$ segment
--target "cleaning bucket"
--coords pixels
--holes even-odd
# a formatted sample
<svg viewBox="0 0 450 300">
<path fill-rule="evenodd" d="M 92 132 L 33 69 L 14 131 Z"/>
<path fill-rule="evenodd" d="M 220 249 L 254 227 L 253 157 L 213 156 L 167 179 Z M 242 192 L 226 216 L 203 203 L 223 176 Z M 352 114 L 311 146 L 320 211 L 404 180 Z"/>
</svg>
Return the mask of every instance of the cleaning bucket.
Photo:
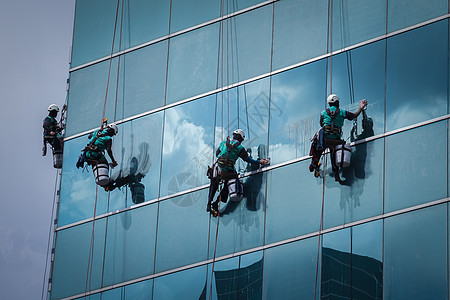
<svg viewBox="0 0 450 300">
<path fill-rule="evenodd" d="M 92 167 L 95 178 L 96 184 L 103 186 L 107 185 L 109 182 L 109 168 L 108 164 L 104 163 L 98 163 Z"/>
<path fill-rule="evenodd" d="M 228 182 L 228 187 L 229 197 L 231 201 L 241 201 L 243 198 L 243 184 L 241 180 L 237 179 L 230 179 Z"/>
<path fill-rule="evenodd" d="M 53 164 L 54 168 L 61 169 L 62 167 L 63 158 L 63 154 L 62 151 L 53 151 Z"/>
<path fill-rule="evenodd" d="M 145 201 L 145 187 L 142 183 L 138 182 L 134 182 L 130 184 L 130 189 L 132 196 L 132 201 L 134 204 L 138 204 L 141 203 Z"/>
<path fill-rule="evenodd" d="M 351 148 L 349 144 L 345 144 L 343 145 L 337 145 L 335 149 L 336 151 L 336 165 L 339 167 L 348 167 L 350 164 L 351 152 Z"/>
</svg>

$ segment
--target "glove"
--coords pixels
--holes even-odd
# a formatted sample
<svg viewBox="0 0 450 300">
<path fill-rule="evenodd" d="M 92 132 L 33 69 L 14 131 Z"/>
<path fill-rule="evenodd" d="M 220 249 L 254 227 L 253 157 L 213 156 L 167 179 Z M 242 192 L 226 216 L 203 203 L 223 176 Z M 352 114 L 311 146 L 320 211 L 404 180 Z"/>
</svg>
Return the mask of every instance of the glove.
<svg viewBox="0 0 450 300">
<path fill-rule="evenodd" d="M 112 168 L 116 167 L 118 164 L 116 161 L 114 161 L 110 164 Z"/>
<path fill-rule="evenodd" d="M 359 102 L 359 106 L 362 110 L 363 109 L 367 106 L 367 100 L 365 99 L 364 99 Z"/>
</svg>

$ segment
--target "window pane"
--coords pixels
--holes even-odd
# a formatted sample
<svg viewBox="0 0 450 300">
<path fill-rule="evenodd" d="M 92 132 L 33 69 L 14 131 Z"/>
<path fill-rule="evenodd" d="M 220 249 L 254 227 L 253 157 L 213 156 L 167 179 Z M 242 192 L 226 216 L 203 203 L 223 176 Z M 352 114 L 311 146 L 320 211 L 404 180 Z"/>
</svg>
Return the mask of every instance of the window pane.
<svg viewBox="0 0 450 300">
<path fill-rule="evenodd" d="M 123 287 L 119 288 L 118 288 L 101 293 L 101 298 L 98 299 L 105 300 L 122 300 L 123 294 Z"/>
<path fill-rule="evenodd" d="M 384 289 L 383 294 L 386 299 L 447 299 L 447 205 L 444 204 L 397 216 L 385 220 L 385 264 Z"/>
<path fill-rule="evenodd" d="M 67 119 L 66 136 L 70 136 L 93 128 L 99 127 L 102 120 L 102 114 L 105 102 L 109 64 L 108 60 L 71 73 L 70 78 L 70 87 L 69 91 Z M 112 63 L 106 103 L 105 117 L 109 120 L 114 120 L 117 68 L 118 70 L 117 58 L 115 58 Z"/>
<path fill-rule="evenodd" d="M 424 203 L 430 201 L 441 199 L 446 197 L 447 167 L 445 163 L 447 156 L 447 142 L 445 138 L 445 134 L 447 129 L 447 121 L 442 121 L 408 131 L 393 135 L 386 138 L 386 173 L 385 212 L 389 212 Z"/>
<path fill-rule="evenodd" d="M 354 299 L 363 299 L 367 297 L 371 299 L 383 299 L 383 263 L 382 259 L 383 247 L 383 220 L 372 222 L 353 227 L 352 228 L 352 294 Z"/>
<path fill-rule="evenodd" d="M 309 154 L 310 146 L 310 139 L 319 128 L 319 119 L 320 113 L 324 108 L 326 101 L 324 93 L 326 88 L 326 61 L 322 60 L 272 76 L 270 135 L 270 146 L 269 150 L 272 164 L 278 163 L 304 156 Z"/>
<path fill-rule="evenodd" d="M 95 229 L 93 249 L 93 255 L 89 255 L 91 243 L 91 236 L 93 229 L 93 224 L 91 222 L 57 232 L 54 268 L 53 270 L 51 299 L 58 299 L 86 292 L 86 282 L 88 282 L 87 291 L 95 290 L 101 287 L 102 274 L 103 268 L 103 259 L 105 235 L 106 219 L 95 220 Z M 89 256 L 92 264 L 92 273 L 89 272 L 90 280 L 87 281 Z"/>
<path fill-rule="evenodd" d="M 355 136 L 360 134 L 363 128 L 364 112 L 367 118 L 369 115 L 371 120 L 367 119 L 371 128 L 367 128 L 365 134 L 359 137 L 359 139 L 366 138 L 372 135 L 384 133 L 385 73 L 385 52 L 386 42 L 383 40 L 333 56 L 333 65 L 332 69 L 333 75 L 332 86 L 333 92 L 339 96 L 340 100 L 340 108 L 353 112 L 357 111 L 360 100 L 367 99 L 368 103 L 368 108 L 357 118 L 357 123 L 348 121 L 344 122 L 343 133 L 342 138 L 347 140 L 356 138 Z M 329 91 L 331 82 L 329 80 L 327 91 Z M 354 137 L 351 137 L 352 129 L 354 130 Z"/>
<path fill-rule="evenodd" d="M 112 43 L 117 5 L 117 1 L 101 0 L 96 1 L 84 0 L 78 0 L 76 3 L 73 42 L 72 59 L 71 68 L 105 56 L 110 54 Z"/>
<path fill-rule="evenodd" d="M 221 1 L 217 0 L 172 0 L 172 4 L 171 29 L 171 33 L 176 32 L 214 19 L 220 16 L 221 5 Z"/>
<path fill-rule="evenodd" d="M 164 105 L 167 59 L 167 40 L 132 52 L 121 56 L 120 61 L 120 70 L 118 96 L 115 117 L 116 120 L 128 117 L 163 106 Z"/>
<path fill-rule="evenodd" d="M 329 228 L 370 217 L 382 214 L 383 210 L 383 177 L 384 139 L 379 139 L 370 142 L 366 142 L 353 147 L 350 166 L 341 169 L 341 177 L 343 184 L 336 182 L 332 176 L 327 177 L 325 187 L 324 222 L 324 228 Z M 329 155 L 327 153 L 327 175 L 332 173 Z"/>
<path fill-rule="evenodd" d="M 261 250 L 253 253 L 225 260 L 215 262 L 214 267 L 214 276 L 211 276 L 212 264 L 208 264 L 208 270 L 207 283 L 203 292 L 199 299 L 210 299 L 214 300 L 219 299 L 262 299 L 262 293 L 263 261 L 263 254 Z M 212 286 L 212 295 L 210 295 L 210 290 Z"/>
<path fill-rule="evenodd" d="M 147 300 L 152 299 L 153 280 L 147 280 L 145 281 L 139 282 L 135 284 L 125 286 L 124 289 L 125 296 L 124 300 Z"/>
<path fill-rule="evenodd" d="M 272 5 L 268 5 L 254 10 L 247 13 L 238 15 L 223 22 L 223 31 L 219 33 L 221 37 L 220 41 L 224 41 L 224 45 L 220 45 L 221 48 L 219 68 L 220 76 L 219 80 L 220 82 L 219 86 L 225 86 L 270 72 L 272 33 L 272 21 L 273 9 Z M 259 26 L 252 26 L 257 23 Z"/>
<path fill-rule="evenodd" d="M 213 90 L 217 87 L 218 69 L 217 71 L 218 59 L 219 25 L 220 24 L 216 23 L 173 38 L 170 42 L 170 47 L 168 72 L 168 81 L 167 102 L 168 104 Z"/>
<path fill-rule="evenodd" d="M 448 13 L 448 0 L 436 0 L 428 1 L 414 0 L 410 1 L 394 0 L 388 0 L 388 32 L 391 32 L 410 26 L 444 15 Z"/>
<path fill-rule="evenodd" d="M 307 171 L 310 161 L 308 160 L 272 170 L 268 175 L 268 190 L 266 225 L 266 244 L 275 242 L 309 233 L 319 230 L 322 198 L 322 179 L 317 179 L 308 171 Z"/>
<path fill-rule="evenodd" d="M 321 277 L 321 299 L 351 299 L 351 268 L 352 264 L 351 247 L 351 230 L 349 228 L 323 235 L 322 254 Z"/>
<path fill-rule="evenodd" d="M 443 115 L 447 112 L 447 91 L 448 83 L 447 79 L 448 53 L 448 19 L 390 38 L 388 42 L 387 72 L 386 101 L 386 130 L 388 131 L 434 118 Z"/>
<path fill-rule="evenodd" d="M 114 33 L 114 27 L 116 19 L 117 1 L 94 1 L 78 0 L 76 6 L 72 61 L 71 67 L 75 67 L 80 65 L 106 56 L 111 53 L 112 41 Z M 114 52 L 121 50 L 147 42 L 166 35 L 169 33 L 169 16 L 170 2 L 162 0 L 153 0 L 149 1 L 139 0 L 126 0 L 120 1 L 118 11 L 114 45 Z M 121 4 L 124 4 L 123 10 Z M 122 35 L 122 41 L 119 40 Z"/>
<path fill-rule="evenodd" d="M 161 155 L 162 125 L 163 115 L 162 111 L 142 118 L 137 119 L 121 124 L 119 128 L 119 133 L 113 138 L 113 150 L 118 166 L 111 170 L 111 179 L 114 183 L 115 189 L 109 192 L 110 198 L 109 211 L 113 211 L 154 199 L 158 198 Z"/>
<path fill-rule="evenodd" d="M 163 158 L 161 180 L 161 196 L 163 196 L 196 187 L 209 182 L 206 176 L 207 166 L 211 164 L 211 160 L 213 153 L 212 149 L 214 134 L 214 114 L 215 96 L 213 95 L 200 99 L 166 110 L 164 131 Z"/>
<path fill-rule="evenodd" d="M 344 0 L 333 0 L 333 50 L 336 50 L 383 35 L 386 31 L 386 0 L 362 0 L 358 1 Z"/>
<path fill-rule="evenodd" d="M 128 48 L 153 40 L 166 35 L 169 33 L 169 25 L 170 1 L 162 0 L 124 0 L 122 35 L 122 50 Z M 120 35 L 120 28 L 119 26 L 116 34 Z M 122 15 L 119 11 L 119 17 Z M 120 26 L 120 18 L 118 21 Z"/>
<path fill-rule="evenodd" d="M 208 196 L 208 189 L 204 189 L 199 191 L 162 201 L 159 205 L 158 239 L 156 253 L 156 273 L 206 260 L 208 243 L 209 214 L 205 210 L 205 203 Z"/>
<path fill-rule="evenodd" d="M 108 229 L 106 241 L 105 260 L 103 283 L 104 286 L 108 286 L 148 275 L 153 274 L 156 229 L 157 209 L 157 204 L 153 204 L 114 215 L 108 218 Z"/>
<path fill-rule="evenodd" d="M 171 274 L 154 279 L 154 299 L 166 299 L 170 300 L 185 299 L 199 299 L 206 284 L 206 278 L 207 266 L 202 266 Z"/>
<path fill-rule="evenodd" d="M 274 22 L 273 71 L 320 55 L 326 53 L 327 49 L 327 29 L 328 1 L 324 0 L 308 1 L 310 0 L 288 0 L 284 1 L 279 1 L 275 3 Z"/>
<path fill-rule="evenodd" d="M 220 203 L 220 217 L 211 219 L 209 258 L 214 257 L 214 250 L 216 250 L 216 257 L 260 246 L 263 244 L 264 224 L 265 191 L 266 173 L 259 173 L 243 179 L 244 185 L 244 197 L 240 202 L 235 202 L 228 199 L 227 203 Z M 215 244 L 216 238 L 217 222 L 219 222 L 217 241 L 217 245 Z"/>
<path fill-rule="evenodd" d="M 263 299 L 314 299 L 314 292 L 316 276 L 318 241 L 316 237 L 268 249 L 264 251 L 264 274 Z"/>
<path fill-rule="evenodd" d="M 63 160 L 64 162 L 62 171 L 60 200 L 58 212 L 58 226 L 62 226 L 86 219 L 93 216 L 97 188 L 97 208 L 96 215 L 106 213 L 108 208 L 108 194 L 101 187 L 96 188 L 95 179 L 91 167 L 87 167 L 85 171 L 76 168 L 76 163 L 80 154 L 82 149 L 87 145 L 88 141 L 87 136 L 84 136 L 65 142 Z"/>
</svg>

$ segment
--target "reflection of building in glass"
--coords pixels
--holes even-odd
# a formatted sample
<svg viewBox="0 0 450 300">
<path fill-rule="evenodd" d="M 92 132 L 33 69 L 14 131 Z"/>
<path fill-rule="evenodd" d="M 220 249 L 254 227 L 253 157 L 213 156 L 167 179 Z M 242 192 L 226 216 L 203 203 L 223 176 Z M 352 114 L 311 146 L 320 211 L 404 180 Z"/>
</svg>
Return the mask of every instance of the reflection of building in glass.
<svg viewBox="0 0 450 300">
<path fill-rule="evenodd" d="M 197 299 L 203 290 L 205 299 L 250 295 L 254 299 L 314 299 L 338 297 L 401 299 L 448 299 L 448 277 L 449 127 L 449 0 L 402 0 L 359 1 L 357 6 L 350 0 L 204 0 L 97 0 L 77 0 L 67 107 L 67 122 L 51 270 L 50 299 Z M 247 138 L 242 144 L 254 158 L 271 157 L 269 168 L 250 168 L 240 160 L 236 166 L 244 183 L 244 199 L 223 205 L 220 218 L 212 218 L 205 210 L 208 193 L 207 167 L 215 162 L 214 150 L 236 127 L 245 130 Z M 355 122 L 345 121 L 343 137 L 352 147 L 351 165 L 342 171 L 343 185 L 334 182 L 328 157 L 323 159 L 319 179 L 309 172 L 310 137 L 319 129 L 319 113 L 326 108 L 327 93 L 338 94 L 341 108 L 355 111 L 359 100 L 367 97 L 368 107 Z M 116 188 L 108 192 L 96 188 L 92 172 L 82 172 L 74 167 L 81 149 L 86 146 L 87 136 L 100 125 L 103 109 L 109 123 L 114 122 L 120 127 L 111 147 L 119 165 L 110 172 Z"/>
<path fill-rule="evenodd" d="M 328 248 L 322 248 L 321 292 L 321 299 L 382 299 L 382 283 L 383 271 L 382 262 L 369 257 L 343 252 Z"/>
<path fill-rule="evenodd" d="M 217 295 L 217 299 L 235 299 L 239 300 L 250 299 L 260 299 L 262 295 L 262 287 L 263 265 L 262 259 L 246 267 L 223 271 L 214 271 L 215 286 Z M 199 299 L 207 299 L 207 287 L 206 284 Z"/>
</svg>

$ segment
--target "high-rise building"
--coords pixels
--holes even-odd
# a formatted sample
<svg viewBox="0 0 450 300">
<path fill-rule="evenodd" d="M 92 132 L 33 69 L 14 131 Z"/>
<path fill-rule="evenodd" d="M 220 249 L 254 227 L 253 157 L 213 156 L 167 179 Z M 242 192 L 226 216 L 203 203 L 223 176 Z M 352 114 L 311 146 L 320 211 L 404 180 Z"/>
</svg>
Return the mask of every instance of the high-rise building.
<svg viewBox="0 0 450 300">
<path fill-rule="evenodd" d="M 448 299 L 449 295 L 449 52 L 449 0 L 265 0 L 76 0 L 67 123 L 50 288 L 50 299 L 410 299 Z M 206 213 L 209 181 L 205 171 L 214 163 L 217 146 L 238 127 L 247 133 L 243 145 L 253 158 L 271 157 L 270 167 L 254 168 L 240 159 L 235 166 L 244 183 L 244 199 L 221 204 L 219 218 Z M 326 98 L 331 92 L 340 96 L 340 109 L 356 111 L 360 100 L 366 98 L 369 106 L 355 121 L 346 121 L 342 137 L 352 146 L 351 165 L 341 171 L 342 184 L 334 180 L 328 153 L 323 158 L 319 178 L 309 171 L 311 137 L 319 128 L 319 114 L 327 107 Z M 88 142 L 87 136 L 100 126 L 103 116 L 119 125 L 119 132 L 113 139 L 113 151 L 118 166 L 110 170 L 111 179 L 123 186 L 108 192 L 96 185 L 90 166 L 85 170 L 75 168 L 79 154 Z"/>
</svg>

